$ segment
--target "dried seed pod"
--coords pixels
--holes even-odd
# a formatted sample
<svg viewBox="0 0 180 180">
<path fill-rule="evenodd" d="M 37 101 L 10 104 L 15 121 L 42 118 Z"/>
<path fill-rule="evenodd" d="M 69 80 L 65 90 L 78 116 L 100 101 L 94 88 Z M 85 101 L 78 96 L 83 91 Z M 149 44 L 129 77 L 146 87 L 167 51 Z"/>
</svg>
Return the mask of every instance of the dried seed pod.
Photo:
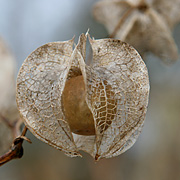
<svg viewBox="0 0 180 180">
<path fill-rule="evenodd" d="M 145 64 L 135 49 L 129 45 L 118 40 L 109 39 L 93 40 L 89 37 L 89 39 L 93 52 L 93 61 L 91 65 L 86 65 L 84 60 L 86 55 L 86 43 L 87 35 L 82 34 L 79 39 L 80 40 L 73 51 L 73 39 L 68 41 L 49 43 L 40 47 L 30 54 L 24 62 L 19 72 L 17 79 L 17 102 L 20 113 L 29 129 L 36 137 L 54 147 L 63 151 L 70 156 L 80 156 L 79 149 L 87 152 L 96 160 L 103 158 L 108 158 L 119 155 L 131 147 L 135 142 L 142 128 L 144 121 L 148 103 L 149 85 L 148 73 Z"/>
<path fill-rule="evenodd" d="M 180 1 L 178 0 L 170 0 L 172 1 L 164 0 L 154 0 L 153 2 L 152 0 L 152 5 L 155 9 L 164 19 L 167 23 L 170 28 L 173 29 L 175 25 L 179 23 L 180 21 L 180 10 L 179 12 L 180 6 Z"/>
<path fill-rule="evenodd" d="M 18 117 L 19 119 L 19 114 L 16 106 L 15 95 L 15 68 L 15 62 L 14 58 L 10 52 L 9 49 L 1 38 L 0 39 L 0 155 L 1 155 L 7 151 L 11 145 L 13 141 L 13 133 L 10 124 L 14 124 Z"/>
<path fill-rule="evenodd" d="M 113 0 L 109 1 L 107 0 L 98 2 L 94 7 L 93 14 L 97 21 L 105 25 L 111 37 L 117 38 L 130 44 L 135 47 L 142 56 L 146 55 L 146 53 L 151 52 L 160 58 L 167 64 L 175 62 L 178 58 L 178 50 L 174 40 L 172 36 L 172 30 L 175 25 L 180 22 L 180 10 L 179 12 L 180 5 L 179 0 L 167 1 L 169 0 L 155 0 L 151 1 L 145 0 L 138 0 L 134 1 L 130 0 Z"/>
</svg>

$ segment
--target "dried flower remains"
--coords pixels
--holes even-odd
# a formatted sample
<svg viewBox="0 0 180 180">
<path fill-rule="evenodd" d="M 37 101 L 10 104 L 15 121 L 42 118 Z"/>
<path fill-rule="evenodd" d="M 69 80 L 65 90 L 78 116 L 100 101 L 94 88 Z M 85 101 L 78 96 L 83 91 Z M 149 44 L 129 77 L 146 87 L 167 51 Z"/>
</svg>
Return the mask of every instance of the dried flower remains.
<svg viewBox="0 0 180 180">
<path fill-rule="evenodd" d="M 114 37 L 123 41 L 127 42 L 136 48 L 140 54 L 144 57 L 147 52 L 151 52 L 163 60 L 167 64 L 175 62 L 178 58 L 178 49 L 172 36 L 172 31 L 175 25 L 180 22 L 180 0 L 174 0 L 171 1 L 167 0 L 108 0 L 104 0 L 96 3 L 93 10 L 94 17 L 100 22 L 105 25 L 110 35 L 110 37 Z"/>
<path fill-rule="evenodd" d="M 19 123 L 17 122 L 19 118 L 19 114 L 16 105 L 16 100 L 15 79 L 15 73 L 16 67 L 15 60 L 9 49 L 2 38 L 0 38 L 0 155 L 1 155 L 7 151 L 11 145 L 15 136 L 18 136 L 19 131 L 15 129 L 18 129 Z"/>
<path fill-rule="evenodd" d="M 104 39 L 96 40 L 89 38 L 93 53 L 93 59 L 90 65 L 85 64 L 87 35 L 82 34 L 79 39 L 78 43 L 73 50 L 74 39 L 63 42 L 55 42 L 46 44 L 38 48 L 27 57 L 20 70 L 17 79 L 17 104 L 21 115 L 28 129 L 39 139 L 58 149 L 63 151 L 70 157 L 81 156 L 79 149 L 88 153 L 96 160 L 103 158 L 108 158 L 116 156 L 124 152 L 132 146 L 135 142 L 142 129 L 148 104 L 149 86 L 149 82 L 147 69 L 141 57 L 133 47 L 119 40 L 109 39 Z"/>
</svg>

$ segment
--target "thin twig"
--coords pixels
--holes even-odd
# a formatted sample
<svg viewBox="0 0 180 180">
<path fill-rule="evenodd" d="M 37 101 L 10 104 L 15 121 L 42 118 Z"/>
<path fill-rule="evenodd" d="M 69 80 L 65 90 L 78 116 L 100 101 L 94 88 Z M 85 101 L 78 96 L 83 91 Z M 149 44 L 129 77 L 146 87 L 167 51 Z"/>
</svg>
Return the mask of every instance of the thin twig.
<svg viewBox="0 0 180 180">
<path fill-rule="evenodd" d="M 7 118 L 6 118 L 1 114 L 0 113 L 0 118 L 11 128 L 13 128 L 13 124 L 10 122 L 9 122 Z"/>
<path fill-rule="evenodd" d="M 11 129 L 13 136 L 14 140 L 17 136 L 20 136 L 20 127 L 22 123 L 22 120 L 20 118 L 12 122 L 11 122 L 5 117 L 1 114 L 0 115 L 0 119 Z"/>
<path fill-rule="evenodd" d="M 25 126 L 22 132 L 21 136 L 17 137 L 14 141 L 10 150 L 6 153 L 0 157 L 0 166 L 1 166 L 6 163 L 13 159 L 20 158 L 23 156 L 23 149 L 22 144 L 24 140 L 26 140 L 31 143 L 31 142 L 27 137 L 26 139 L 25 135 L 27 131 L 28 130 L 26 126 Z"/>
</svg>

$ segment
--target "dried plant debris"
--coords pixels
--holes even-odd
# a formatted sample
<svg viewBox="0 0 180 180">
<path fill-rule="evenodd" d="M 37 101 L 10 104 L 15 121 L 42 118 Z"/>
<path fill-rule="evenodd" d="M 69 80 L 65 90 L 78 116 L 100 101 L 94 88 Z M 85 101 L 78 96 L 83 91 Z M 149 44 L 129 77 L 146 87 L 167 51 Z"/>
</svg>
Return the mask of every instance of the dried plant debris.
<svg viewBox="0 0 180 180">
<path fill-rule="evenodd" d="M 87 34 L 82 34 L 79 39 L 78 43 L 73 50 L 74 39 L 63 42 L 55 42 L 46 44 L 38 48 L 28 56 L 20 69 L 17 79 L 17 102 L 20 113 L 27 127 L 36 137 L 54 147 L 65 152 L 70 157 L 81 156 L 78 150 L 82 150 L 88 153 L 96 160 L 103 158 L 108 158 L 116 156 L 124 152 L 132 146 L 135 142 L 142 129 L 148 104 L 149 86 L 149 82 L 147 69 L 143 61 L 135 49 L 131 46 L 119 40 L 107 39 L 94 40 L 88 37 L 93 51 L 93 62 L 89 65 L 85 64 Z"/>
<path fill-rule="evenodd" d="M 13 126 L 15 126 L 16 122 L 19 117 L 19 115 L 16 104 L 15 91 L 16 93 L 15 86 L 15 62 L 14 58 L 7 47 L 2 39 L 0 39 L 0 155 L 7 151 L 11 145 L 13 141 L 13 139 L 15 135 L 15 129 L 13 129 Z"/>
<path fill-rule="evenodd" d="M 151 52 L 163 60 L 167 64 L 175 62 L 178 58 L 178 50 L 174 40 L 172 36 L 172 31 L 175 25 L 180 22 L 180 0 L 174 0 L 171 1 L 167 0 L 126 0 L 109 0 L 104 1 L 99 1 L 94 7 L 93 12 L 95 19 L 105 25 L 110 35 L 110 37 L 114 37 L 123 41 L 127 42 L 136 48 L 140 54 L 144 57 L 147 52 Z"/>
</svg>

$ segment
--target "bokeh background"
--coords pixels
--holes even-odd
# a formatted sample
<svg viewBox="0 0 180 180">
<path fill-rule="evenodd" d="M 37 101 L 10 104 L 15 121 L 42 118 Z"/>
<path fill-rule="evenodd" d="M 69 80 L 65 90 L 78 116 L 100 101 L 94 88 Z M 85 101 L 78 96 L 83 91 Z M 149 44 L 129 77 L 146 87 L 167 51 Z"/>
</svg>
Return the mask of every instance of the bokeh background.
<svg viewBox="0 0 180 180">
<path fill-rule="evenodd" d="M 166 66 L 157 58 L 152 55 L 149 55 L 146 62 L 149 72 L 151 87 L 149 105 L 144 128 L 135 145 L 129 150 L 120 156 L 110 159 L 104 159 L 96 164 L 91 157 L 85 153 L 83 158 L 71 158 L 67 157 L 61 152 L 36 139 L 29 131 L 27 137 L 32 140 L 33 144 L 24 143 L 24 155 L 22 159 L 11 161 L 0 168 L 0 180 L 57 180 L 127 180 L 180 180 L 180 60 L 171 66 Z M 0 0 L 0 34 L 8 44 L 17 61 L 17 72 L 25 58 L 35 49 L 43 44 L 52 41 L 58 41 L 69 40 L 75 35 L 77 40 L 78 36 L 90 29 L 91 36 L 98 38 L 102 38 L 107 37 L 107 32 L 104 27 L 96 22 L 91 15 L 92 7 L 96 0 Z M 174 29 L 173 35 L 180 50 L 180 25 Z"/>
</svg>

